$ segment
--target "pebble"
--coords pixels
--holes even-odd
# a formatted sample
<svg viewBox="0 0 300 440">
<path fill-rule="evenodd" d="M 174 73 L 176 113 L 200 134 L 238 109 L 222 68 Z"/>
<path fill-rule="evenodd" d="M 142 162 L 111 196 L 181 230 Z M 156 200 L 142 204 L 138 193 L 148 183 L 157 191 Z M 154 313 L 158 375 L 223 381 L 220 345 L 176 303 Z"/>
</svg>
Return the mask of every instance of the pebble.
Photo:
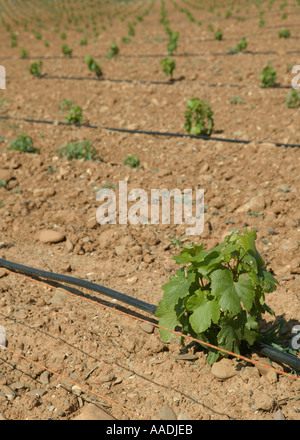
<svg viewBox="0 0 300 440">
<path fill-rule="evenodd" d="M 291 190 L 287 185 L 283 184 L 279 186 L 278 189 L 280 192 L 286 193 L 291 192 Z"/>
<path fill-rule="evenodd" d="M 252 211 L 263 211 L 266 205 L 265 206 L 265 201 L 263 196 L 261 195 L 256 196 L 252 197 L 249 203 L 249 209 Z"/>
<path fill-rule="evenodd" d="M 53 295 L 51 299 L 50 298 L 50 303 L 54 305 L 62 305 L 65 303 L 66 299 L 67 293 L 64 292 L 59 290 L 56 290 Z"/>
<path fill-rule="evenodd" d="M 273 416 L 275 420 L 285 420 L 285 418 L 284 414 L 283 414 L 281 409 L 280 409 L 276 411 Z"/>
<path fill-rule="evenodd" d="M 104 382 L 110 382 L 114 380 L 115 376 L 112 374 L 106 374 L 108 375 L 104 375 L 99 377 L 99 381 Z"/>
<path fill-rule="evenodd" d="M 273 370 L 269 370 L 265 376 L 265 377 L 269 383 L 274 384 L 278 381 L 278 379 L 277 372 Z"/>
<path fill-rule="evenodd" d="M 143 322 L 140 327 L 141 327 L 142 330 L 149 334 L 153 333 L 155 328 L 155 326 L 150 323 L 146 322 Z"/>
<path fill-rule="evenodd" d="M 80 414 L 74 417 L 72 420 L 117 420 L 102 408 L 99 407 L 93 404 L 89 403 L 89 404 L 85 405 L 82 410 Z"/>
<path fill-rule="evenodd" d="M 137 282 L 138 278 L 136 276 L 132 276 L 134 277 L 131 277 L 126 280 L 128 284 L 133 284 Z"/>
<path fill-rule="evenodd" d="M 3 385 L 2 389 L 2 393 L 6 395 L 6 396 L 9 400 L 13 400 L 16 396 L 16 394 L 9 386 L 5 385 Z"/>
<path fill-rule="evenodd" d="M 15 382 L 10 385 L 10 386 L 13 390 L 17 390 L 22 389 L 26 387 L 25 383 L 21 382 Z"/>
<path fill-rule="evenodd" d="M 197 355 L 189 354 L 180 354 L 178 355 L 173 356 L 173 359 L 178 360 L 186 360 L 191 361 L 199 359 Z"/>
<path fill-rule="evenodd" d="M 43 372 L 40 376 L 40 380 L 42 384 L 49 384 L 50 372 L 46 370 L 46 371 Z"/>
<path fill-rule="evenodd" d="M 64 240 L 65 239 L 65 235 L 63 233 L 56 231 L 50 230 L 44 229 L 46 230 L 43 230 L 38 233 L 38 239 L 43 243 L 58 243 Z"/>
<path fill-rule="evenodd" d="M 65 245 L 66 249 L 68 252 L 72 252 L 74 248 L 74 245 L 70 239 L 66 239 Z"/>
<path fill-rule="evenodd" d="M 269 411 L 271 411 L 274 407 L 275 402 L 273 398 L 264 392 L 257 390 L 256 389 L 253 393 L 252 398 L 253 399 L 255 404 L 254 406 L 256 410 Z"/>
<path fill-rule="evenodd" d="M 31 390 L 29 393 L 36 397 L 41 397 L 48 392 L 45 389 L 41 388 L 38 388 Z"/>
<path fill-rule="evenodd" d="M 17 319 L 26 319 L 27 317 L 27 313 L 25 311 L 21 310 L 18 311 L 14 313 L 14 317 Z"/>
<path fill-rule="evenodd" d="M 177 417 L 177 420 L 192 420 L 191 418 L 183 413 L 179 413 Z"/>
<path fill-rule="evenodd" d="M 168 405 L 164 405 L 157 415 L 158 420 L 177 420 L 177 418 L 176 414 L 172 408 Z"/>
<path fill-rule="evenodd" d="M 5 349 L 2 347 L 6 347 L 6 331 L 4 326 L 0 326 L 0 349 Z"/>
<path fill-rule="evenodd" d="M 249 211 L 250 207 L 249 208 L 249 203 L 245 203 L 241 205 L 234 211 L 237 213 L 245 213 Z"/>
<path fill-rule="evenodd" d="M 81 394 L 82 394 L 83 391 L 81 387 L 77 385 L 74 385 L 72 388 L 73 393 L 78 396 Z"/>
<path fill-rule="evenodd" d="M 211 368 L 211 374 L 217 378 L 223 380 L 225 380 L 234 376 L 238 373 L 233 364 L 229 359 L 224 358 L 219 361 L 214 363 Z"/>
</svg>

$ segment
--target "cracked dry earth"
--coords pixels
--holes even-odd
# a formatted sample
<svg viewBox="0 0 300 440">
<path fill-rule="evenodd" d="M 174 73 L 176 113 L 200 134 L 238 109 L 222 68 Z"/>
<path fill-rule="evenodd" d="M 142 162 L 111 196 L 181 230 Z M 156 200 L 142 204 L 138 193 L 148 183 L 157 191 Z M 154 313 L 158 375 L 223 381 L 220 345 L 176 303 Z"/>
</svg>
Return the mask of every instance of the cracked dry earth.
<svg viewBox="0 0 300 440">
<path fill-rule="evenodd" d="M 257 8 L 241 5 L 244 22 L 236 20 L 238 13 L 224 20 L 226 8 L 221 8 L 221 14 L 191 7 L 197 2 L 189 2 L 189 8 L 204 24 L 191 23 L 171 2 L 165 1 L 171 28 L 179 32 L 175 77 L 184 79 L 168 84 L 160 68 L 161 55 L 166 56 L 166 35 L 160 20 L 161 2 L 154 2 L 151 10 L 135 28 L 136 33 L 129 45 L 121 42 L 127 34 L 127 23 L 112 17 L 112 24 L 95 37 L 91 34 L 87 48 L 78 44 L 82 36 L 70 24 L 66 31 L 68 44 L 74 48 L 73 56 L 67 59 L 61 56 L 61 34 L 53 32 L 56 23 L 49 11 L 39 6 L 42 40 L 38 40 L 21 26 L 14 24 L 20 46 L 27 48 L 32 59 L 20 59 L 19 48 L 10 48 L 9 34 L 1 24 L 1 65 L 5 65 L 7 76 L 6 90 L 1 90 L 1 116 L 57 121 L 52 125 L 32 123 L 12 119 L 0 121 L 0 257 L 18 263 L 91 281 L 155 305 L 162 299 L 161 287 L 178 268 L 171 257 L 179 252 L 172 239 L 186 235 L 185 225 L 99 225 L 95 218 L 97 207 L 96 192 L 105 185 L 116 189 L 120 181 L 127 181 L 128 189 L 141 188 L 149 193 L 154 188 L 204 188 L 205 206 L 205 227 L 200 237 L 188 237 L 185 241 L 203 242 L 209 250 L 233 229 L 256 228 L 258 249 L 279 282 L 278 290 L 266 296 L 266 302 L 285 323 L 281 340 L 282 347 L 288 347 L 293 326 L 300 323 L 300 219 L 299 194 L 300 148 L 273 145 L 277 142 L 300 144 L 299 109 L 287 109 L 285 99 L 292 76 L 288 67 L 299 63 L 299 9 L 289 0 L 284 26 L 292 31 L 291 39 L 278 39 L 278 31 L 282 26 L 281 11 L 277 2 L 265 14 L 265 26 L 259 28 Z M 269 360 L 256 353 L 248 354 L 249 362 L 232 358 L 224 359 L 212 367 L 205 362 L 205 352 L 189 351 L 187 357 L 178 357 L 180 348 L 178 335 L 168 345 L 161 342 L 156 325 L 145 324 L 143 318 L 152 322 L 152 316 L 90 291 L 46 284 L 0 269 L 0 324 L 6 330 L 7 350 L 0 350 L 0 419 L 19 420 L 71 420 L 77 418 L 98 418 L 168 420 L 272 420 L 276 419 L 299 420 L 300 382 L 287 365 L 271 363 L 278 372 L 253 364 L 250 359 L 267 365 Z M 214 112 L 216 137 L 252 140 L 249 144 L 185 138 L 149 136 L 57 124 L 66 117 L 59 112 L 59 103 L 67 98 L 83 107 L 84 123 L 111 127 L 183 133 L 185 105 L 192 95 L 208 100 Z M 90 139 L 103 161 L 68 160 L 58 157 L 57 149 L 69 141 Z M 87 52 L 98 58 L 107 78 L 134 80 L 130 82 L 94 81 L 83 60 Z M 41 154 L 31 154 L 6 150 L 11 141 L 21 132 L 30 135 Z M 271 61 L 282 87 L 262 90 L 258 79 L 261 69 Z M 109 12 L 143 10 L 151 4 L 147 1 L 115 6 L 113 2 L 105 6 Z M 32 78 L 28 70 L 33 58 L 43 57 L 44 78 Z M 247 34 L 248 52 L 230 56 L 225 52 Z M 120 45 L 120 57 L 111 61 L 105 57 L 106 49 L 114 39 Z M 136 154 L 140 161 L 140 169 L 132 169 L 123 163 L 127 154 Z M 215 41 L 208 27 L 209 22 L 224 32 L 224 41 Z M 261 325 L 265 330 L 275 321 L 267 315 Z M 82 81 L 62 79 L 62 77 L 85 77 Z M 12 18 L 6 10 L 2 14 L 9 23 Z M 234 97 L 242 98 L 237 105 L 229 101 Z M 62 32 L 67 23 L 63 21 L 60 28 Z M 27 12 L 21 8 L 20 17 Z M 293 374 L 292 378 L 280 372 Z"/>
</svg>

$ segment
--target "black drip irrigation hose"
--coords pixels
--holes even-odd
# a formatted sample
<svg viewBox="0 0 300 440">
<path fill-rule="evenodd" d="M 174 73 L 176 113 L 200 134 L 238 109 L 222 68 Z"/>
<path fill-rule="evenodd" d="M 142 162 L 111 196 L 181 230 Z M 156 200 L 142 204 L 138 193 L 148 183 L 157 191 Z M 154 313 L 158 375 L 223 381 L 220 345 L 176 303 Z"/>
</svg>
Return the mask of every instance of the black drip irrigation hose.
<svg viewBox="0 0 300 440">
<path fill-rule="evenodd" d="M 87 124 L 76 124 L 64 122 L 59 122 L 26 118 L 22 118 L 6 116 L 0 116 L 0 120 L 8 120 L 21 121 L 31 123 L 35 123 L 53 125 L 57 124 L 58 125 L 70 126 L 83 127 L 94 129 L 99 129 L 118 132 L 134 134 L 142 134 L 154 136 L 181 137 L 196 139 L 200 139 L 209 141 L 211 140 L 221 142 L 244 144 L 248 144 L 254 142 L 251 140 L 243 140 L 227 138 L 219 138 L 219 137 L 195 135 L 182 133 L 162 132 L 157 131 L 137 130 L 130 129 L 109 127 L 103 126 L 99 126 Z M 271 142 L 270 143 L 278 147 L 281 146 L 295 148 L 300 148 L 300 144 L 296 144 L 279 142 Z M 254 141 L 259 144 L 265 143 L 267 141 Z"/>
<path fill-rule="evenodd" d="M 90 77 L 78 77 L 56 76 L 51 76 L 46 74 L 39 77 L 38 79 L 43 80 L 62 80 L 85 81 L 102 81 L 122 83 L 132 83 L 162 85 L 166 86 L 175 84 L 184 81 L 184 83 L 194 83 L 194 81 L 186 80 L 184 76 L 179 77 L 177 78 L 173 78 L 167 81 L 142 80 L 140 79 L 117 79 L 102 77 L 104 78 Z M 226 84 L 208 83 L 210 84 L 204 83 L 197 83 L 197 86 L 206 87 L 220 87 L 237 88 L 241 86 L 234 84 Z M 290 86 L 277 86 L 277 88 L 290 88 Z M 7 77 L 8 80 L 13 78 Z"/>
<path fill-rule="evenodd" d="M 173 85 L 173 84 L 182 82 L 187 83 L 191 83 L 195 84 L 195 82 L 191 80 L 186 80 L 184 76 L 181 76 L 177 78 L 172 78 L 166 81 L 145 80 L 141 79 L 120 79 L 116 78 L 96 77 L 81 77 L 59 76 L 52 76 L 47 74 L 43 74 L 36 79 L 43 80 L 51 80 L 74 81 L 96 81 L 120 83 L 143 84 L 163 85 L 164 86 Z M 238 88 L 241 86 L 237 84 L 215 83 L 196 83 L 197 86 L 202 87 L 220 88 L 224 87 L 233 88 Z M 275 84 L 277 85 L 267 87 L 268 90 L 277 89 L 291 89 L 291 86 L 285 85 Z M 18 80 L 18 77 L 14 77 L 6 76 L 7 80 Z M 246 87 L 252 88 L 251 84 Z"/>
<path fill-rule="evenodd" d="M 111 289 L 88 281 L 77 278 L 45 271 L 22 265 L 0 258 L 0 266 L 14 272 L 19 273 L 33 277 L 41 278 L 52 281 L 57 281 L 62 283 L 74 285 L 78 287 L 84 288 L 104 295 L 122 302 L 126 304 L 154 315 L 156 310 L 157 306 L 153 305 Z M 260 342 L 255 342 L 252 347 L 252 350 L 280 363 L 284 363 L 294 370 L 300 371 L 300 359 L 292 355 Z"/>
<path fill-rule="evenodd" d="M 54 273 L 25 266 L 12 262 L 0 258 L 0 267 L 3 267 L 12 271 L 20 273 L 53 281 L 56 281 L 72 285 L 90 290 L 120 301 L 149 313 L 154 314 L 156 309 L 156 306 L 147 303 L 129 296 L 106 287 L 101 286 L 92 282 L 69 276 Z"/>
</svg>

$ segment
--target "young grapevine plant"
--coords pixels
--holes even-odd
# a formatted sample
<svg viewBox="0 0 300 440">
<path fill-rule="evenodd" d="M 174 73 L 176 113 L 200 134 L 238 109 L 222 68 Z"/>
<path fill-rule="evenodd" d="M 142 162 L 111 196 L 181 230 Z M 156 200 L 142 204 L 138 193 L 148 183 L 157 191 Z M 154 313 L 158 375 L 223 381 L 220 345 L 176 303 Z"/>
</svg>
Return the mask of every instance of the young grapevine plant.
<svg viewBox="0 0 300 440">
<path fill-rule="evenodd" d="M 165 58 L 161 61 L 161 65 L 163 72 L 166 76 L 170 76 L 171 81 L 173 78 L 173 76 L 176 66 L 175 60 L 174 60 L 170 58 Z"/>
<path fill-rule="evenodd" d="M 90 56 L 86 56 L 85 59 L 87 63 L 88 67 L 91 72 L 95 72 L 95 73 L 97 77 L 101 77 L 103 74 L 102 70 L 99 64 Z"/>
<path fill-rule="evenodd" d="M 276 80 L 277 76 L 276 72 L 272 66 L 266 66 L 263 70 L 260 76 L 261 84 L 261 86 L 262 88 L 273 87 L 276 85 Z"/>
<path fill-rule="evenodd" d="M 29 71 L 30 73 L 36 77 L 41 77 L 42 75 L 42 70 L 43 62 L 40 60 L 38 60 L 31 64 Z"/>
<path fill-rule="evenodd" d="M 211 364 L 218 360 L 220 356 L 227 356 L 226 352 L 218 351 L 215 347 L 239 354 L 242 341 L 251 345 L 260 338 L 259 322 L 264 312 L 274 313 L 265 303 L 265 293 L 276 291 L 277 280 L 264 268 L 264 262 L 255 246 L 256 232 L 252 228 L 251 232 L 246 230 L 241 234 L 234 232 L 227 236 L 222 243 L 211 250 L 204 250 L 203 244 L 197 245 L 192 244 L 185 246 L 178 256 L 173 257 L 176 263 L 183 265 L 162 287 L 164 294 L 158 305 L 155 315 L 159 318 L 160 332 L 161 337 L 164 342 L 170 341 L 174 335 L 166 329 L 174 330 L 178 326 L 182 327 L 182 334 L 188 335 L 214 346 L 208 348 L 203 344 L 208 349 L 207 362 Z"/>
<path fill-rule="evenodd" d="M 187 132 L 188 133 L 194 135 L 205 135 L 209 136 L 212 132 L 214 126 L 213 113 L 209 105 L 198 98 L 191 98 L 187 103 L 187 108 L 185 112 L 185 124 L 184 126 Z"/>
</svg>

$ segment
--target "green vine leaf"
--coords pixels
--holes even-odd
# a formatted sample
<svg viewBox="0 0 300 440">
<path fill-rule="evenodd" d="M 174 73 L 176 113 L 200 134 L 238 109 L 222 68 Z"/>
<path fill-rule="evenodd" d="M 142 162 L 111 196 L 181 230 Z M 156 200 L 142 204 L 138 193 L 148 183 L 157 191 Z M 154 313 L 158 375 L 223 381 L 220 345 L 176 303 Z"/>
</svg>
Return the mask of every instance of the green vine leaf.
<svg viewBox="0 0 300 440">
<path fill-rule="evenodd" d="M 164 300 L 162 300 L 157 307 L 155 315 L 160 318 L 159 325 L 162 327 L 173 330 L 177 326 L 181 323 L 180 322 L 174 309 L 169 307 Z M 169 331 L 161 328 L 159 330 L 160 336 L 163 342 L 167 342 L 171 340 L 173 336 L 172 332 Z"/>
<path fill-rule="evenodd" d="M 188 272 L 186 277 L 184 271 L 180 269 L 176 273 L 175 277 L 170 277 L 170 281 L 161 287 L 164 291 L 164 302 L 167 307 L 174 307 L 180 298 L 184 298 L 185 296 L 189 294 L 189 289 L 191 285 L 195 279 L 195 272 Z"/>
<path fill-rule="evenodd" d="M 212 293 L 219 301 L 219 303 L 223 311 L 227 311 L 229 313 L 233 315 L 238 314 L 241 310 L 241 306 L 240 302 L 239 297 L 236 291 L 232 272 L 228 269 L 225 268 L 214 271 L 211 276 L 212 282 Z"/>
<path fill-rule="evenodd" d="M 216 324 L 218 323 L 220 312 L 220 304 L 216 301 L 211 301 L 207 299 L 204 292 L 198 289 L 195 294 L 188 299 L 186 304 L 187 310 L 192 311 L 190 318 L 190 322 L 193 329 L 196 333 L 201 333 L 205 331 L 210 327 L 212 322 Z"/>
</svg>

